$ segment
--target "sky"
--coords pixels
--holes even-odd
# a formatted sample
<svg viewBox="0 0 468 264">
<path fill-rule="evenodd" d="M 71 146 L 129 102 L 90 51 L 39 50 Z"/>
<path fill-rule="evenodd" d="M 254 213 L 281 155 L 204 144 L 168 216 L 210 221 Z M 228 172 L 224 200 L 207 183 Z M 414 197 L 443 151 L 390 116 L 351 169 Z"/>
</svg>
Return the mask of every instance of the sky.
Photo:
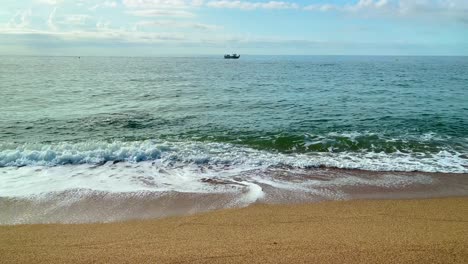
<svg viewBox="0 0 468 264">
<path fill-rule="evenodd" d="M 468 0 L 305 0 L 271 1 L 251 0 L 84 0 L 2 0 L 0 7 L 0 55 L 58 55 L 81 56 L 150 56 L 173 55 L 209 55 L 231 53 L 269 55 L 468 55 Z"/>
</svg>

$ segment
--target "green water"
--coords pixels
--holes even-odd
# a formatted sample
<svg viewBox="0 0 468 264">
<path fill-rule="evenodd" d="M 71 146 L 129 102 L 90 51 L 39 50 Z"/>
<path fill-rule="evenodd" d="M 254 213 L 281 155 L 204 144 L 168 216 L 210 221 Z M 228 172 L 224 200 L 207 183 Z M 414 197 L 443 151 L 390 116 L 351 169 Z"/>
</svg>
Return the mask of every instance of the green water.
<svg viewBox="0 0 468 264">
<path fill-rule="evenodd" d="M 178 144 L 198 142 L 197 146 L 210 143 L 230 144 L 237 147 L 273 153 L 314 155 L 318 153 L 345 153 L 349 156 L 363 157 L 368 154 L 406 154 L 417 162 L 418 157 L 432 158 L 434 163 L 423 162 L 432 171 L 445 171 L 437 163 L 443 162 L 455 172 L 467 172 L 468 145 L 468 59 L 464 57 L 287 57 L 245 57 L 240 60 L 225 60 L 215 57 L 171 58 L 27 57 L 2 57 L 0 64 L 1 87 L 0 92 L 0 166 L 76 164 L 112 160 L 134 160 L 135 151 L 120 155 L 94 154 L 92 160 L 78 154 L 61 160 L 65 150 L 60 148 L 65 144 L 77 153 L 83 150 L 82 146 L 99 144 L 101 152 L 103 143 L 160 142 L 174 142 Z M 150 155 L 135 160 L 151 160 L 158 156 Z M 48 156 L 40 152 L 47 150 L 55 152 Z"/>
</svg>

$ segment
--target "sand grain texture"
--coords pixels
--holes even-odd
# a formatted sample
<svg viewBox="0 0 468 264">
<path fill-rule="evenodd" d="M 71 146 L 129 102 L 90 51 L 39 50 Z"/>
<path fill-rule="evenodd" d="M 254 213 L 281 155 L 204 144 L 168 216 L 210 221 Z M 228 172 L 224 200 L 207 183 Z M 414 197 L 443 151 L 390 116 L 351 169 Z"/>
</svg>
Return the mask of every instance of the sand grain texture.
<svg viewBox="0 0 468 264">
<path fill-rule="evenodd" d="M 247 208 L 223 210 L 196 215 L 153 220 L 103 224 L 2 226 L 0 230 L 0 263 L 7 263 L 468 263 L 468 198 L 448 198 L 420 200 L 383 200 L 332 202 L 300 205 L 255 205 Z"/>
</svg>

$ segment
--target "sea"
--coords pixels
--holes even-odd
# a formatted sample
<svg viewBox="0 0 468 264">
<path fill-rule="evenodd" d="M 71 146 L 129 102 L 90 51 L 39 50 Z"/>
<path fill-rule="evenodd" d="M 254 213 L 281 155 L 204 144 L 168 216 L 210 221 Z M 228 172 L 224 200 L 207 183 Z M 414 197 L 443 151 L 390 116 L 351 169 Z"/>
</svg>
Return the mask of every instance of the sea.
<svg viewBox="0 0 468 264">
<path fill-rule="evenodd" d="M 169 57 L 30 57 L 0 56 L 0 224 L 109 222 L 196 213 L 215 209 L 241 207 L 256 203 L 299 203 L 331 200 L 424 198 L 468 195 L 468 57 L 338 56 L 243 56 L 237 60 L 226 60 L 221 56 Z"/>
</svg>

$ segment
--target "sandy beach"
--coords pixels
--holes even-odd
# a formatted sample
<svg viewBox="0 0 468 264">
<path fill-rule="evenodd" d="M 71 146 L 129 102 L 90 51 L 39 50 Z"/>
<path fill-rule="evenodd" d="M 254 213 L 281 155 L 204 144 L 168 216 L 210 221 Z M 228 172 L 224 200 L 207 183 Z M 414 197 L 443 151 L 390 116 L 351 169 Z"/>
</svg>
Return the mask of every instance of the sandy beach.
<svg viewBox="0 0 468 264">
<path fill-rule="evenodd" d="M 266 205 L 258 204 L 239 209 L 227 209 L 194 215 L 151 220 L 98 224 L 42 225 L 0 226 L 0 263 L 468 263 L 468 197 L 414 200 L 373 200 L 326 202 L 297 205 Z"/>
</svg>

